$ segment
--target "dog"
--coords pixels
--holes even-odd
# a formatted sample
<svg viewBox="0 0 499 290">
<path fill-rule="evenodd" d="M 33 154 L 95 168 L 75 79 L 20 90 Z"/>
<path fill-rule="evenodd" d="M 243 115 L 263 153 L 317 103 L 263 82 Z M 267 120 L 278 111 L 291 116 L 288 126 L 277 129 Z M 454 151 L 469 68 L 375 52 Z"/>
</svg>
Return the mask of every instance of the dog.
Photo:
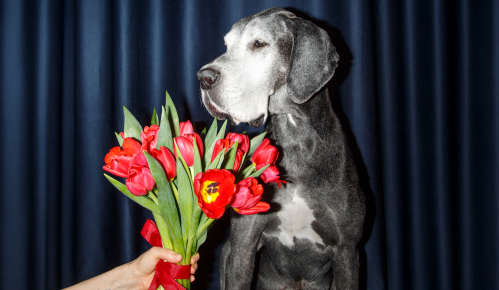
<svg viewBox="0 0 499 290">
<path fill-rule="evenodd" d="M 362 234 L 365 215 L 365 203 L 356 168 L 339 119 L 333 111 L 325 84 L 331 79 L 339 61 L 339 57 L 326 32 L 310 22 L 297 17 L 292 13 L 280 8 L 271 8 L 238 21 L 224 38 L 227 51 L 210 63 L 202 67 L 197 74 L 200 83 L 203 102 L 210 114 L 220 119 L 230 119 L 234 126 L 244 121 L 257 128 L 265 123 L 268 136 L 280 150 L 278 165 L 287 183 L 280 191 L 273 187 L 271 196 L 266 194 L 272 210 L 267 213 L 247 216 L 234 214 L 231 220 L 230 236 L 223 248 L 220 263 L 221 289 L 335 289 L 340 290 L 359 289 L 359 257 L 357 247 Z"/>
</svg>

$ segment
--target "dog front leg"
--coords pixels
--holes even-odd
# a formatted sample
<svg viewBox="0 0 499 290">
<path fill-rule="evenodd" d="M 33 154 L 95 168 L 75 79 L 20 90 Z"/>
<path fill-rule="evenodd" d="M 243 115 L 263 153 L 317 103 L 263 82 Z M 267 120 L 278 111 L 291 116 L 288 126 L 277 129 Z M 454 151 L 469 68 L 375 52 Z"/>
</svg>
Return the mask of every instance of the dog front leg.
<svg viewBox="0 0 499 290">
<path fill-rule="evenodd" d="M 359 262 L 358 251 L 355 246 L 338 246 L 334 252 L 333 265 L 333 280 L 332 285 L 330 289 L 343 290 L 358 290 L 359 286 Z"/>
<path fill-rule="evenodd" d="M 221 253 L 219 270 L 220 276 L 220 289 L 222 290 L 226 289 L 230 289 L 225 286 L 225 275 L 227 267 L 227 261 L 229 260 L 231 252 L 231 244 L 230 240 L 231 239 L 227 240 L 222 249 L 222 253 Z"/>
<path fill-rule="evenodd" d="M 252 216 L 234 216 L 231 221 L 231 234 L 222 251 L 220 269 L 220 280 L 221 290 L 248 290 L 250 289 L 253 276 L 255 259 L 258 244 L 263 228 L 262 224 L 257 215 Z"/>
</svg>

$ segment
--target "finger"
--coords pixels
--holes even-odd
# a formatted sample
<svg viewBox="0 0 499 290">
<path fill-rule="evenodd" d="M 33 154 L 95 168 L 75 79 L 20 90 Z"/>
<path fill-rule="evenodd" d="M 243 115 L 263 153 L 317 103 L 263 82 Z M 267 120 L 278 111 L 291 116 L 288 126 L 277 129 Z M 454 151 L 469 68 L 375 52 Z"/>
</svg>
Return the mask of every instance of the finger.
<svg viewBox="0 0 499 290">
<path fill-rule="evenodd" d="M 195 278 L 193 275 L 191 275 L 190 280 L 192 282 L 194 282 Z"/>
<path fill-rule="evenodd" d="M 153 247 L 154 251 L 153 249 L 154 258 L 158 260 L 165 260 L 172 263 L 176 263 L 181 261 L 183 257 L 179 254 L 169 249 L 162 248 L 158 247 Z"/>
<path fill-rule="evenodd" d="M 195 264 L 191 266 L 191 274 L 195 274 L 196 270 L 197 272 L 198 264 Z"/>
<path fill-rule="evenodd" d="M 200 257 L 199 253 L 196 253 L 195 255 L 191 257 L 191 265 L 193 265 L 197 263 L 199 261 Z"/>
</svg>

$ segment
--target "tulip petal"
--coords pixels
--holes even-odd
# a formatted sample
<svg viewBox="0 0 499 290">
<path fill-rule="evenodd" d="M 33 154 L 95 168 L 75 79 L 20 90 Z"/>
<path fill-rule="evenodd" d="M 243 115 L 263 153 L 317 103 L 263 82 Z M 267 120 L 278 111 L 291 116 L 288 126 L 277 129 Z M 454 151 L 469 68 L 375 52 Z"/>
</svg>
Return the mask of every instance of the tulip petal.
<svg viewBox="0 0 499 290">
<path fill-rule="evenodd" d="M 240 210 L 237 210 L 235 211 L 242 215 L 250 215 L 262 212 L 265 212 L 269 210 L 270 209 L 270 205 L 268 203 L 264 202 L 260 202 L 252 208 Z"/>
<path fill-rule="evenodd" d="M 136 196 L 140 196 L 148 194 L 146 188 L 142 185 L 138 183 L 134 182 L 131 182 L 127 180 L 126 182 L 126 186 L 129 190 L 130 192 Z"/>
<path fill-rule="evenodd" d="M 249 189 L 247 188 L 249 187 L 240 187 L 238 186 L 234 195 L 234 198 L 231 205 L 232 207 L 237 208 L 242 207 L 247 201 L 247 200 L 251 198 L 251 194 Z"/>
<path fill-rule="evenodd" d="M 191 134 L 194 133 L 193 129 L 193 125 L 192 124 L 189 120 L 185 122 L 181 122 L 179 123 L 180 133 L 179 131 L 180 136 L 183 136 L 187 134 Z"/>
</svg>

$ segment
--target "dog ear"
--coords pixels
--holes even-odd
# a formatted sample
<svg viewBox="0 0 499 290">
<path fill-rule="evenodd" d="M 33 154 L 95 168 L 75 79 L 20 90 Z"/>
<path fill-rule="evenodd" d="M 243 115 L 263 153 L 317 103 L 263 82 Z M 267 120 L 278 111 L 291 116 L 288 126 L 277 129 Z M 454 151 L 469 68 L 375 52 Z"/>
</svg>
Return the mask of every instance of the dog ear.
<svg viewBox="0 0 499 290">
<path fill-rule="evenodd" d="M 318 91 L 330 80 L 334 73 L 339 57 L 326 32 L 309 21 L 299 18 L 289 19 L 290 28 L 294 35 L 290 70 L 287 79 L 287 83 L 288 93 L 293 102 L 300 104 L 306 102 L 310 97 Z"/>
</svg>

